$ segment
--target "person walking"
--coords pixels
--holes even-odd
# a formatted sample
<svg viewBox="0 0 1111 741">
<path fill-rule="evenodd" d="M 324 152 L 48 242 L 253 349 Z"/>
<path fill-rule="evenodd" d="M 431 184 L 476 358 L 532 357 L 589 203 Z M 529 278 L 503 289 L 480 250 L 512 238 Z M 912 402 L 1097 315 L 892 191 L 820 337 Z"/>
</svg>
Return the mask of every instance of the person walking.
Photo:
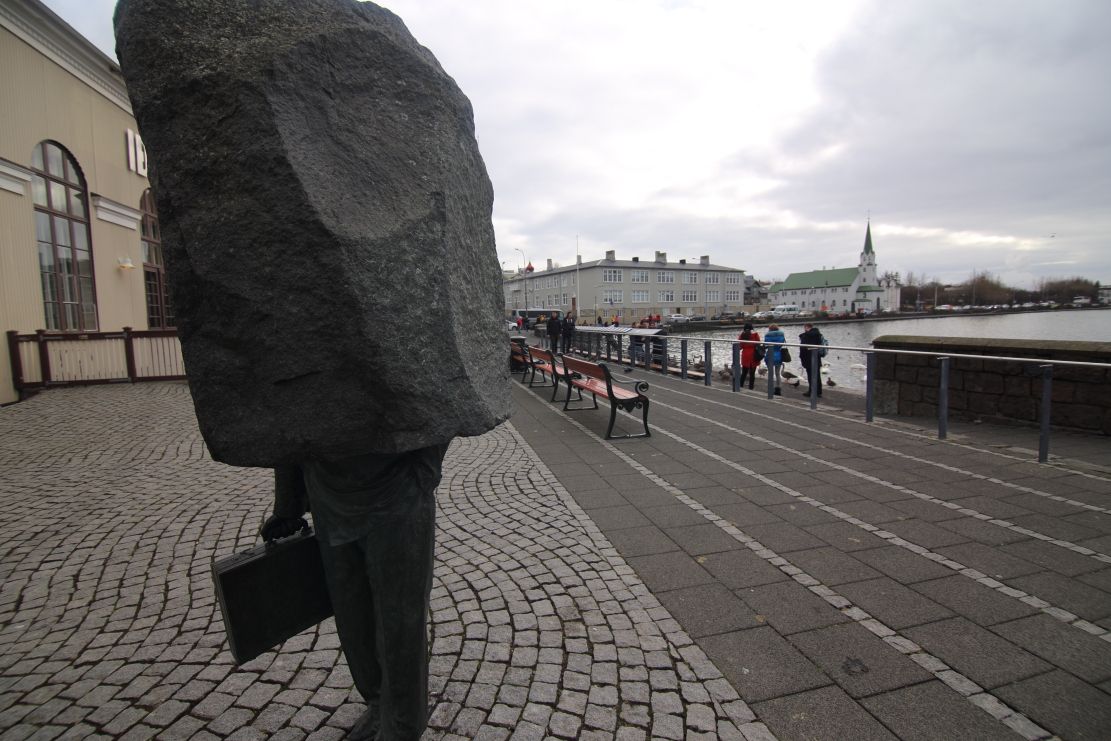
<svg viewBox="0 0 1111 741">
<path fill-rule="evenodd" d="M 788 352 L 787 348 L 781 347 L 787 341 L 784 334 L 774 322 L 769 327 L 764 339 L 765 344 L 769 346 L 766 350 L 765 359 L 769 372 L 769 379 L 774 385 L 773 395 L 781 396 L 781 381 L 782 365 L 785 359 L 784 355 Z"/>
<path fill-rule="evenodd" d="M 821 357 L 820 348 L 823 343 L 823 338 L 817 327 L 807 322 L 804 326 L 804 332 L 799 335 L 800 349 L 800 360 L 807 376 L 809 389 L 813 390 L 816 383 L 817 396 L 822 397 L 822 383 L 820 370 L 821 364 Z M 811 365 L 816 361 L 816 366 Z"/>
<path fill-rule="evenodd" d="M 562 352 L 566 354 L 570 351 L 575 332 L 576 320 L 574 314 L 572 313 L 566 316 L 562 323 L 561 330 Z"/>
<path fill-rule="evenodd" d="M 739 386 L 743 387 L 747 378 L 749 389 L 753 389 L 756 373 L 759 362 L 757 355 L 758 344 L 743 344 L 741 348 L 741 372 Z M 759 334 L 755 332 L 751 322 L 745 322 L 742 333 L 738 336 L 739 340 L 756 342 L 760 340 Z"/>
<path fill-rule="evenodd" d="M 557 315 L 553 314 L 548 318 L 547 325 L 547 332 L 549 343 L 549 350 L 553 353 L 558 353 L 562 321 Z"/>
</svg>

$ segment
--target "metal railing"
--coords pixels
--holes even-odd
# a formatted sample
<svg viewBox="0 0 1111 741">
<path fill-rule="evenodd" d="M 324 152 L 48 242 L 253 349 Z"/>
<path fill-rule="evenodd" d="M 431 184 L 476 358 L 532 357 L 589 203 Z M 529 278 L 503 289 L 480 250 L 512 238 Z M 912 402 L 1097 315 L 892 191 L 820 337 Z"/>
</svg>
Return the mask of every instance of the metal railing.
<svg viewBox="0 0 1111 741">
<path fill-rule="evenodd" d="M 47 387 L 109 383 L 185 379 L 185 370 L 176 330 L 159 330 L 139 331 L 126 327 L 120 332 L 52 333 L 40 330 L 32 334 L 20 334 L 13 330 L 6 332 L 14 388 L 21 395 L 27 391 Z"/>
<path fill-rule="evenodd" d="M 731 362 L 725 367 L 731 371 L 731 391 L 740 392 L 740 358 L 742 345 L 762 345 L 766 348 L 783 347 L 799 350 L 804 346 L 796 342 L 771 343 L 761 340 L 746 340 L 665 335 L 659 335 L 657 330 L 638 330 L 629 328 L 584 326 L 576 328 L 570 348 L 596 360 L 604 359 L 665 374 L 672 374 L 684 379 L 701 377 L 705 387 L 713 384 L 714 345 L 728 345 L 724 350 Z M 937 417 L 938 439 L 948 438 L 950 366 L 953 359 L 1019 363 L 1039 366 L 1041 379 L 1038 462 L 1048 462 L 1052 405 L 1053 370 L 1055 366 L 1111 370 L 1111 364 L 1103 363 L 987 355 L 826 345 L 818 346 L 809 345 L 811 361 L 810 378 L 818 378 L 821 359 L 818 350 L 855 352 L 863 355 L 865 362 L 865 420 L 874 422 L 876 357 L 883 354 L 924 356 L 939 362 Z M 767 394 L 769 399 L 775 395 L 774 376 L 769 355 L 762 363 L 767 367 Z M 819 383 L 809 384 L 809 409 L 817 410 Z M 701 355 L 690 353 L 692 343 L 701 343 Z M 671 355 L 671 348 L 678 343 L 678 357 Z M 540 334 L 543 343 L 548 339 Z"/>
</svg>

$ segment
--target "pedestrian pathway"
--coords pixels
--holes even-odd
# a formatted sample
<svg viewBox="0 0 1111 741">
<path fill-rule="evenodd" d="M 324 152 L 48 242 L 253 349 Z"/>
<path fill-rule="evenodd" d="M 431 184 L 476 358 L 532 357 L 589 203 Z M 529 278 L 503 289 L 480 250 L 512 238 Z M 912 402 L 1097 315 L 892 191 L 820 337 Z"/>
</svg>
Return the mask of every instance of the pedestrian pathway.
<svg viewBox="0 0 1111 741">
<path fill-rule="evenodd" d="M 651 384 L 653 438 L 608 442 L 601 437 L 608 414 L 564 411 L 545 394 L 518 388 L 516 425 L 606 535 L 772 731 L 784 738 L 1041 738 L 1105 738 L 1111 735 L 1111 509 L 1111 478 L 1090 467 L 1042 466 L 994 445 L 983 428 L 977 441 L 943 442 L 899 424 L 866 425 L 857 415 L 807 409 L 802 401 L 745 391 L 740 394 L 643 373 Z M 609 458 L 583 460 L 583 444 Z"/>
<path fill-rule="evenodd" d="M 649 376 L 652 438 L 606 442 L 607 411 L 564 413 L 547 392 L 513 385 L 513 420 L 485 436 L 453 443 L 438 493 L 437 567 L 432 596 L 431 739 L 490 738 L 860 738 L 1109 738 L 1111 731 L 1111 476 L 1099 464 L 1099 439 L 1082 440 L 1088 464 L 1040 466 L 986 426 L 948 443 L 900 423 L 865 424 L 858 415 L 825 408 L 813 413 L 802 401 Z M 0 498 L 7 524 L 0 557 L 0 738 L 340 739 L 362 711 L 330 620 L 239 668 L 228 655 L 210 578 L 211 559 L 253 546 L 271 503 L 270 472 L 217 465 L 206 456 L 185 384 L 164 383 L 55 389 L 0 411 Z"/>
<path fill-rule="evenodd" d="M 0 545 L 0 738 L 340 739 L 362 711 L 330 620 L 239 668 L 231 662 L 211 584 L 211 559 L 253 546 L 272 499 L 269 470 L 226 467 L 207 458 L 184 383 L 56 389 L 0 411 L 0 498 L 9 534 Z M 456 440 L 449 451 L 439 495 L 437 566 L 432 597 L 433 654 L 430 683 L 435 703 L 427 738 L 681 738 L 774 739 L 707 656 L 649 590 L 510 423 L 480 438 Z"/>
</svg>

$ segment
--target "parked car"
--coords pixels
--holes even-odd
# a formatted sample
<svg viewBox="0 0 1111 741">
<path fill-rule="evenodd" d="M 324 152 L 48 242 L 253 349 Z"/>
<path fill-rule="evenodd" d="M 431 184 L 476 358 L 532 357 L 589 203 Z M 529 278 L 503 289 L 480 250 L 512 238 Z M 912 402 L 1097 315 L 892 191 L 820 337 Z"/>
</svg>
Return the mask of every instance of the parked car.
<svg viewBox="0 0 1111 741">
<path fill-rule="evenodd" d="M 770 319 L 774 316 L 772 311 L 760 311 L 753 314 L 751 318 L 758 320 L 765 320 Z"/>
<path fill-rule="evenodd" d="M 689 321 L 696 322 L 706 321 L 706 315 L 693 315 L 688 317 Z"/>
<path fill-rule="evenodd" d="M 685 315 L 679 314 L 673 314 L 667 315 L 664 319 L 664 323 L 686 323 L 690 321 L 689 317 Z"/>
</svg>

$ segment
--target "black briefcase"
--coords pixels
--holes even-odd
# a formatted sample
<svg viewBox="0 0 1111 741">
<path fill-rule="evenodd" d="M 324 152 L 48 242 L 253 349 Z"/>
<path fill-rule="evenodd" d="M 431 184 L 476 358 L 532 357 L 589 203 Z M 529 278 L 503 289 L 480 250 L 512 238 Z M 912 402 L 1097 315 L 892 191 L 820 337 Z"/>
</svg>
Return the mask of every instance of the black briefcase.
<svg viewBox="0 0 1111 741">
<path fill-rule="evenodd" d="M 244 663 L 331 616 L 333 611 L 326 584 L 321 557 L 314 533 L 307 529 L 298 534 L 214 561 L 212 566 L 215 588 L 223 617 L 231 653 L 237 664 Z"/>
</svg>

